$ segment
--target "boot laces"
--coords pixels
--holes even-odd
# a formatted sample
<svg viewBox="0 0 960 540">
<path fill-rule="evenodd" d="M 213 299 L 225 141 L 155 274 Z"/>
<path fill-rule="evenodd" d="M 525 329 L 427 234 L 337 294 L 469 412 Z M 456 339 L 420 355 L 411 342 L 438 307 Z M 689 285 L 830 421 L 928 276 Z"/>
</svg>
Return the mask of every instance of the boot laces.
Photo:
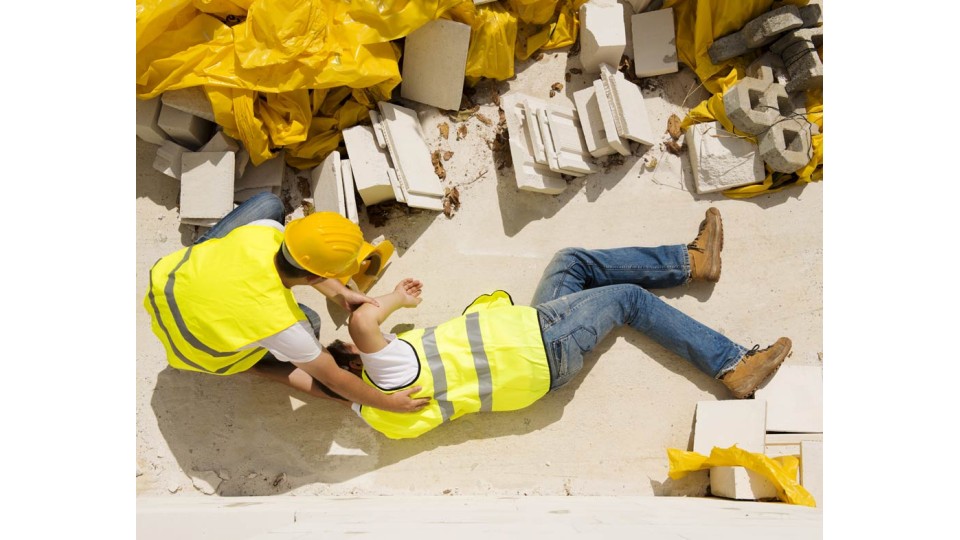
<svg viewBox="0 0 960 540">
<path fill-rule="evenodd" d="M 760 346 L 759 344 L 755 344 L 752 349 L 748 351 L 745 355 L 746 356 L 752 356 L 758 353 L 758 352 L 762 352 L 770 348 L 768 347 L 762 351 L 760 350 Z"/>
<path fill-rule="evenodd" d="M 705 248 L 699 245 L 700 238 L 703 233 L 705 229 L 707 224 L 707 220 L 705 219 L 700 224 L 696 238 L 685 247 L 691 250 L 695 250 L 702 253 L 705 251 Z"/>
</svg>

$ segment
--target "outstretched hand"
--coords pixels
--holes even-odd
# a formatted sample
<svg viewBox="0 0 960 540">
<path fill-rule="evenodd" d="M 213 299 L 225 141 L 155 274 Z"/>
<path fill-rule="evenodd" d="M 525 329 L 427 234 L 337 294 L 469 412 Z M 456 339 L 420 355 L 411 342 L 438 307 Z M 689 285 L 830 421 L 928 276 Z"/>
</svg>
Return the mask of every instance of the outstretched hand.
<svg viewBox="0 0 960 540">
<path fill-rule="evenodd" d="M 422 302 L 421 294 L 422 288 L 422 282 L 412 278 L 405 278 L 395 287 L 394 291 L 400 295 L 401 299 L 401 305 L 404 307 L 415 307 Z"/>
<path fill-rule="evenodd" d="M 389 410 L 392 412 L 406 413 L 419 411 L 429 403 L 430 397 L 423 397 L 413 398 L 409 396 L 419 391 L 423 388 L 420 386 L 416 386 L 408 389 L 394 393 L 389 396 L 391 403 Z"/>
<path fill-rule="evenodd" d="M 336 296 L 336 300 L 339 305 L 349 312 L 351 312 L 355 310 L 365 303 L 369 303 L 377 307 L 380 306 L 379 302 L 375 299 L 358 292 L 349 289 L 342 294 Z"/>
</svg>

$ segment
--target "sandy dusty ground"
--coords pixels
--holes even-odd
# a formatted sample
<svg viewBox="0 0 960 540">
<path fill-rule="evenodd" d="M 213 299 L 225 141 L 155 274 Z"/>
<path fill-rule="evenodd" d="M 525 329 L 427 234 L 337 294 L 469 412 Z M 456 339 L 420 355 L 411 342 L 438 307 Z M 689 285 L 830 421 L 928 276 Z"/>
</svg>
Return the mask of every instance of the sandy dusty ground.
<svg viewBox="0 0 960 540">
<path fill-rule="evenodd" d="M 692 495 L 706 492 L 705 476 L 694 474 L 678 482 L 667 479 L 666 449 L 689 447 L 696 401 L 729 398 L 723 386 L 632 329 L 614 332 L 588 357 L 584 371 L 572 383 L 522 411 L 465 417 L 415 440 L 390 441 L 368 428 L 349 410 L 249 375 L 218 377 L 169 369 L 142 305 L 148 268 L 160 257 L 193 241 L 196 230 L 177 223 L 178 182 L 151 169 L 156 146 L 137 140 L 137 280 L 133 298 L 137 321 L 137 493 L 143 495 L 376 495 L 380 494 L 551 495 Z M 498 169 L 489 145 L 498 117 L 493 93 L 519 92 L 572 105 L 572 93 L 590 84 L 595 77 L 574 74 L 568 82 L 563 75 L 581 63 L 564 49 L 518 64 L 516 79 L 481 86 L 473 97 L 492 126 L 470 117 L 465 139 L 441 139 L 436 125 L 452 120 L 429 107 L 418 106 L 430 148 L 453 151 L 444 185 L 458 187 L 463 207 L 451 218 L 430 211 L 393 212 L 383 227 L 375 227 L 361 210 L 361 226 L 368 240 L 384 234 L 399 249 L 371 294 L 385 294 L 401 277 L 416 277 L 425 281 L 424 301 L 418 309 L 398 312 L 387 324 L 433 325 L 457 314 L 477 295 L 496 289 L 507 289 L 519 303 L 529 301 L 545 264 L 556 250 L 570 245 L 594 248 L 688 243 L 708 206 L 718 206 L 725 220 L 722 281 L 657 292 L 665 301 L 746 346 L 769 344 L 783 334 L 794 340 L 791 364 L 819 364 L 822 360 L 822 184 L 815 184 L 743 201 L 693 193 L 689 161 L 656 147 L 634 145 L 633 155 L 599 173 L 571 181 L 566 191 L 556 197 L 517 190 L 512 167 Z M 680 116 L 707 96 L 692 73 L 685 68 L 677 74 L 644 80 L 642 87 L 654 131 L 664 130 L 670 113 Z M 343 313 L 310 288 L 296 288 L 296 297 L 323 315 L 322 339 L 347 338 Z M 550 85 L 563 82 L 563 90 L 550 99 Z M 288 183 L 286 196 L 296 202 L 295 190 Z"/>
</svg>

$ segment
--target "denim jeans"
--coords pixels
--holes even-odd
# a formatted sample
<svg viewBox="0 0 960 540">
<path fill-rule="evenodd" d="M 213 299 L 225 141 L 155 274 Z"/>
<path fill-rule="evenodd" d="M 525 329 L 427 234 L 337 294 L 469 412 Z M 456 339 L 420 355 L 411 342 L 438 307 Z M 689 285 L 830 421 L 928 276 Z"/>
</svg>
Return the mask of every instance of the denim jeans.
<svg viewBox="0 0 960 540">
<path fill-rule="evenodd" d="M 593 349 L 614 328 L 627 325 L 643 333 L 667 349 L 690 362 L 703 372 L 713 377 L 718 377 L 734 367 L 746 353 L 746 349 L 667 304 L 647 290 L 679 286 L 689 281 L 690 271 L 689 255 L 684 244 L 652 248 L 636 247 L 596 250 L 569 248 L 559 251 L 546 268 L 531 303 L 538 310 L 542 335 L 551 372 L 551 390 L 567 383 L 583 368 L 583 355 Z"/>
<path fill-rule="evenodd" d="M 236 228 L 261 219 L 271 219 L 281 224 L 284 224 L 284 209 L 281 200 L 275 195 L 269 192 L 263 192 L 255 195 L 239 205 L 225 216 L 214 226 L 204 233 L 193 245 L 196 245 L 213 238 L 222 238 Z"/>
</svg>

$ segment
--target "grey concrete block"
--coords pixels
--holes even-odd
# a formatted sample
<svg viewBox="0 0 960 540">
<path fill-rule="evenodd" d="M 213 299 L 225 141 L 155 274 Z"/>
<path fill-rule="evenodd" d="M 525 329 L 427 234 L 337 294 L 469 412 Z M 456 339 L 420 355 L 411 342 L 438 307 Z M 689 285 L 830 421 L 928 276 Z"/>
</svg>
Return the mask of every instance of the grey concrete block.
<svg viewBox="0 0 960 540">
<path fill-rule="evenodd" d="M 787 57 L 791 55 L 787 49 L 795 46 L 799 43 L 805 41 L 812 41 L 814 48 L 822 48 L 823 28 L 801 28 L 786 33 L 771 45 L 769 51 L 784 57 L 785 63 Z"/>
<path fill-rule="evenodd" d="M 774 86 L 767 82 L 752 78 L 744 78 L 724 94 L 723 99 L 724 107 L 727 115 L 737 129 L 751 135 L 758 135 L 776 122 L 779 117 L 779 106 L 776 100 L 776 94 L 768 92 L 769 87 Z"/>
<path fill-rule="evenodd" d="M 744 36 L 740 31 L 715 40 L 708 50 L 712 63 L 717 64 L 726 60 L 745 54 L 749 49 Z"/>
<path fill-rule="evenodd" d="M 179 180 L 181 176 L 181 159 L 184 152 L 189 153 L 189 150 L 171 141 L 168 140 L 163 142 L 157 150 L 156 156 L 153 165 L 155 169 L 166 175 Z"/>
<path fill-rule="evenodd" d="M 784 85 L 788 82 L 789 78 L 786 67 L 780 56 L 768 51 L 763 54 L 759 57 L 746 68 L 746 76 L 762 80 L 766 82 Z"/>
<path fill-rule="evenodd" d="M 779 35 L 787 31 L 801 27 L 803 23 L 797 7 L 793 5 L 787 5 L 763 14 L 746 23 L 740 32 L 743 36 L 747 46 L 751 48 L 761 47 L 776 40 Z"/>
<path fill-rule="evenodd" d="M 231 151 L 235 153 L 239 151 L 239 142 L 228 136 L 221 131 L 217 131 L 210 140 L 198 150 L 202 152 L 222 152 Z"/>
<path fill-rule="evenodd" d="M 173 139 L 180 144 L 192 150 L 196 150 L 211 139 L 216 125 L 208 121 L 167 105 L 163 104 L 157 121 L 160 128 Z"/>
<path fill-rule="evenodd" d="M 249 165 L 245 167 L 245 171 L 236 181 L 236 190 L 238 191 L 253 188 L 278 186 L 282 185 L 285 171 L 285 158 L 284 151 L 280 151 L 277 156 L 266 161 L 257 166 Z"/>
<path fill-rule="evenodd" d="M 180 201 L 180 220 L 218 220 L 233 209 L 235 156 L 233 152 L 192 152 L 182 154 L 182 167 Z"/>
<path fill-rule="evenodd" d="M 212 106 L 204 90 L 200 87 L 191 87 L 175 90 L 169 90 L 163 93 L 161 97 L 163 104 L 169 106 L 211 122 L 215 122 L 215 118 Z"/>
<path fill-rule="evenodd" d="M 808 28 L 821 26 L 823 21 L 822 14 L 822 5 L 812 3 L 799 9 L 799 14 L 803 22 L 803 27 Z"/>
<path fill-rule="evenodd" d="M 803 91 L 815 88 L 822 88 L 823 82 L 823 65 L 817 52 L 812 42 L 806 40 L 806 49 L 802 52 L 785 59 L 790 80 L 785 89 L 791 93 Z"/>
<path fill-rule="evenodd" d="M 812 159 L 809 123 L 803 118 L 781 118 L 760 137 L 759 146 L 760 157 L 771 170 L 788 173 L 794 172 L 808 163 Z"/>
<path fill-rule="evenodd" d="M 167 138 L 166 133 L 162 130 L 158 124 L 158 119 L 162 104 L 160 98 L 154 98 L 149 100 L 143 100 L 137 99 L 136 106 L 136 135 L 144 141 L 155 144 L 162 145 Z"/>
</svg>

